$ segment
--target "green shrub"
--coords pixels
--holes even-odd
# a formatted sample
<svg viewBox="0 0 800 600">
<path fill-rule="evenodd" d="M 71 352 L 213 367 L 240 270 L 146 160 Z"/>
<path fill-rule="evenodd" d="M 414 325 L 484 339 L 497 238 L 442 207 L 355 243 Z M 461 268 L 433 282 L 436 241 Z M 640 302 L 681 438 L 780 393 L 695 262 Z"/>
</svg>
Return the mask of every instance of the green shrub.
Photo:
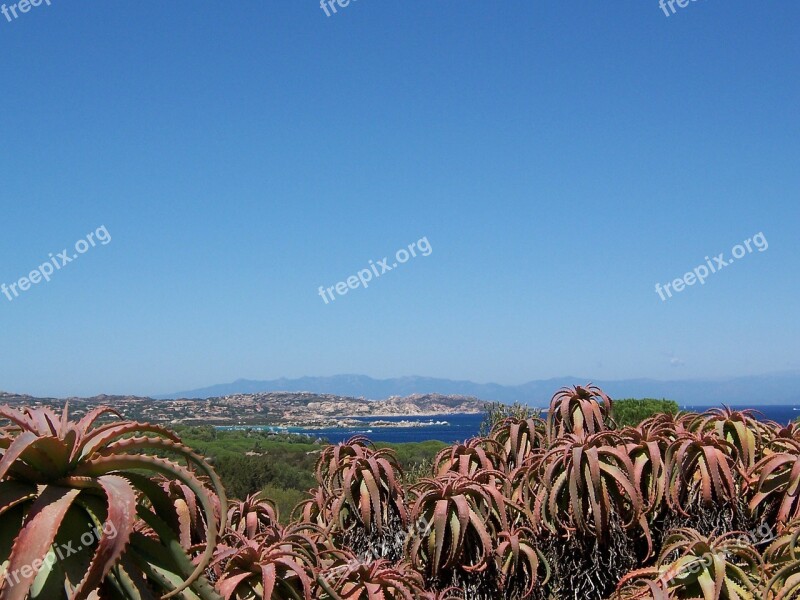
<svg viewBox="0 0 800 600">
<path fill-rule="evenodd" d="M 308 496 L 305 492 L 295 489 L 288 489 L 271 484 L 264 486 L 263 491 L 266 497 L 274 501 L 279 511 L 279 516 L 282 523 L 288 524 L 292 511 L 296 505 L 307 498 Z"/>
<path fill-rule="evenodd" d="M 486 415 L 480 427 L 479 436 L 486 437 L 497 423 L 507 418 L 511 418 L 526 419 L 541 416 L 541 409 L 535 408 L 516 402 L 512 405 L 496 402 L 486 404 Z"/>
<path fill-rule="evenodd" d="M 631 399 L 613 400 L 613 406 L 612 415 L 617 424 L 621 427 L 626 426 L 635 426 L 645 419 L 654 415 L 662 413 L 671 414 L 676 414 L 679 410 L 679 405 L 674 401 L 662 399 L 643 398 L 645 399 Z"/>
</svg>

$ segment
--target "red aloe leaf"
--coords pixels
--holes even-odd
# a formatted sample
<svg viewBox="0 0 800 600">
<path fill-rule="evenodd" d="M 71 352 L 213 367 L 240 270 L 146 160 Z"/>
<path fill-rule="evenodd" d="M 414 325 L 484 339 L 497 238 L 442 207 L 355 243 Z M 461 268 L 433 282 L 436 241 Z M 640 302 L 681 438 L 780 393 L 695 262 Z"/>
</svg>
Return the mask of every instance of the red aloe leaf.
<svg viewBox="0 0 800 600">
<path fill-rule="evenodd" d="M 441 559 L 444 542 L 444 533 L 447 522 L 449 502 L 446 499 L 437 500 L 434 515 L 435 539 L 434 564 L 435 572 L 441 564 Z"/>
<path fill-rule="evenodd" d="M 31 568 L 34 561 L 43 559 L 53 544 L 57 532 L 67 512 L 76 498 L 82 491 L 78 489 L 67 489 L 47 485 L 32 506 L 25 523 L 14 542 L 0 595 L 1 600 L 24 600 L 37 573 Z M 22 571 L 19 582 L 16 581 L 16 573 Z M 9 586 L 13 575 L 14 581 Z M 25 576 L 26 569 L 29 574 Z"/>
<path fill-rule="evenodd" d="M 20 483 L 15 481 L 5 481 L 0 483 L 0 515 L 19 503 L 36 497 L 37 492 L 36 485 Z"/>
<path fill-rule="evenodd" d="M 86 457 L 103 448 L 115 440 L 129 433 L 155 433 L 177 443 L 179 439 L 176 435 L 166 428 L 156 425 L 133 422 L 126 422 L 122 423 L 110 423 L 93 431 L 88 435 L 83 437 L 75 446 L 71 459 Z"/>
<path fill-rule="evenodd" d="M 88 413 L 75 425 L 74 429 L 78 431 L 80 436 L 86 434 L 97 419 L 104 414 L 109 413 L 113 414 L 121 418 L 121 415 L 115 410 L 106 406 L 101 406 L 92 410 Z"/>
<path fill-rule="evenodd" d="M 216 587 L 225 600 L 230 600 L 241 582 L 252 576 L 252 573 L 248 572 L 242 572 L 244 573 L 229 574 L 219 580 Z"/>
<path fill-rule="evenodd" d="M 106 532 L 104 528 L 96 550 L 86 574 L 75 590 L 74 600 L 82 600 L 93 590 L 106 575 L 122 554 L 129 540 L 135 523 L 136 497 L 135 490 L 125 478 L 114 475 L 106 475 L 98 478 L 97 483 L 105 493 L 108 500 L 108 514 L 106 523 L 114 527 L 112 532 Z"/>
<path fill-rule="evenodd" d="M 220 528 L 224 526 L 226 510 L 224 497 L 220 497 L 220 515 L 218 520 L 214 505 L 210 496 L 211 492 L 203 486 L 194 474 L 177 464 L 165 459 L 145 455 L 129 456 L 123 455 L 99 457 L 83 464 L 79 470 L 88 475 L 102 475 L 116 470 L 143 469 L 157 471 L 169 477 L 176 477 L 188 486 L 195 493 L 204 509 L 208 528 L 207 539 L 211 542 L 215 539 Z M 165 595 L 164 598 L 173 597 L 188 587 L 200 577 L 213 556 L 214 544 L 208 543 L 206 549 L 201 556 L 194 571 L 174 590 Z M 215 484 L 219 481 L 216 475 L 210 467 L 206 467 L 205 471 L 213 476 Z M 172 450 L 181 445 L 169 443 L 168 447 Z M 198 457 L 199 467 L 206 465 Z M 215 486 L 222 494 L 222 485 Z M 188 452 L 191 457 L 195 457 L 194 453 Z"/>
<path fill-rule="evenodd" d="M 0 479 L 3 478 L 14 463 L 24 452 L 28 447 L 39 439 L 37 435 L 29 431 L 24 431 L 17 436 L 3 454 L 0 460 Z"/>
<path fill-rule="evenodd" d="M 10 421 L 19 427 L 24 431 L 31 431 L 35 429 L 35 425 L 28 414 L 22 412 L 7 405 L 0 406 L 0 417 Z"/>
</svg>

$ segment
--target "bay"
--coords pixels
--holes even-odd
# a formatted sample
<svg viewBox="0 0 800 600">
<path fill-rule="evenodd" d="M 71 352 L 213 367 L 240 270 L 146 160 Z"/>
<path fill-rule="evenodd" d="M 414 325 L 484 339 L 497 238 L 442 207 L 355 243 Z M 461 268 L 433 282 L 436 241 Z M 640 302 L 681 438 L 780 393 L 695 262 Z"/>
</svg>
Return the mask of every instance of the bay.
<svg viewBox="0 0 800 600">
<path fill-rule="evenodd" d="M 308 429 L 297 427 L 284 428 L 268 427 L 261 428 L 270 430 L 304 434 L 314 437 L 323 438 L 333 443 L 339 443 L 357 435 L 363 435 L 375 442 L 400 443 L 410 443 L 436 440 L 451 444 L 477 436 L 485 414 L 450 414 L 420 417 L 401 416 L 393 417 L 361 417 L 354 419 L 364 423 L 358 426 L 345 428 Z M 784 424 L 797 420 L 800 415 L 800 407 L 788 405 L 770 405 L 755 407 L 732 407 L 738 410 L 749 408 L 757 412 L 756 417 L 763 420 L 771 420 Z M 369 423 L 378 420 L 392 423 L 409 422 L 418 424 L 415 426 L 370 427 Z M 702 412 L 711 407 L 705 406 L 681 406 L 681 411 Z"/>
</svg>

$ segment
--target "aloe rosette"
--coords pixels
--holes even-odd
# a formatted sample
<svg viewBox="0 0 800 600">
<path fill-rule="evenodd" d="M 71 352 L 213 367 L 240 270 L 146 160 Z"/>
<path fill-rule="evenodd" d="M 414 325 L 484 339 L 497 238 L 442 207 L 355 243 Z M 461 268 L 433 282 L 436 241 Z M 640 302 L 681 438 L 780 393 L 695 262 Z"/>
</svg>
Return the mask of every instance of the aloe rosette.
<svg viewBox="0 0 800 600">
<path fill-rule="evenodd" d="M 665 458 L 667 469 L 667 502 L 670 508 L 685 517 L 690 516 L 688 510 L 700 506 L 712 508 L 717 504 L 734 503 L 738 501 L 738 482 L 743 476 L 742 470 L 737 458 L 737 452 L 733 444 L 712 433 L 699 434 L 685 433 L 675 440 L 667 450 Z"/>
<path fill-rule="evenodd" d="M 588 435 L 602 432 L 608 429 L 614 401 L 599 388 L 590 384 L 586 386 L 564 387 L 553 396 L 547 416 L 546 427 L 547 437 L 551 442 L 560 437 L 571 434 L 582 435 Z"/>
<path fill-rule="evenodd" d="M 800 518 L 800 442 L 788 438 L 776 440 L 770 445 L 774 452 L 767 455 L 755 464 L 748 475 L 752 497 L 748 506 L 752 514 L 762 514 L 775 522 L 778 528 L 782 528 L 789 522 Z"/>
<path fill-rule="evenodd" d="M 500 576 L 500 587 L 508 593 L 514 593 L 514 597 L 524 599 L 532 597 L 537 586 L 545 586 L 550 578 L 550 567 L 543 553 L 533 544 L 536 537 L 532 529 L 524 526 L 515 526 L 507 531 L 499 532 L 496 554 Z M 545 577 L 541 579 L 541 571 L 545 571 Z"/>
<path fill-rule="evenodd" d="M 424 584 L 422 577 L 405 563 L 395 565 L 385 560 L 378 560 L 365 563 L 351 555 L 343 554 L 337 561 L 321 572 L 318 578 L 320 600 L 416 600 L 422 597 Z"/>
<path fill-rule="evenodd" d="M 225 600 L 315 600 L 314 595 L 316 573 L 319 567 L 319 557 L 314 550 L 313 543 L 302 543 L 294 533 L 291 537 L 279 534 L 277 539 L 273 536 L 261 536 L 256 539 L 249 539 L 235 531 L 227 537 L 234 539 L 232 545 L 219 547 L 213 564 L 223 564 L 216 588 Z"/>
<path fill-rule="evenodd" d="M 744 532 L 732 532 L 719 536 L 703 536 L 695 530 L 683 528 L 672 531 L 665 541 L 655 566 L 630 572 L 620 582 L 616 598 L 647 600 L 763 600 L 764 566 L 760 555 L 745 539 Z"/>
<path fill-rule="evenodd" d="M 275 503 L 267 498 L 261 493 L 249 495 L 243 500 L 232 503 L 228 511 L 227 523 L 230 529 L 243 534 L 247 537 L 253 539 L 259 534 L 274 526 L 279 522 L 278 511 Z"/>
<path fill-rule="evenodd" d="M 509 469 L 522 466 L 536 450 L 546 446 L 546 423 L 538 417 L 523 418 L 509 417 L 497 423 L 489 434 L 491 439 L 496 441 L 501 446 L 501 454 Z"/>
<path fill-rule="evenodd" d="M 661 508 L 666 492 L 666 469 L 664 457 L 669 441 L 658 429 L 626 428 L 619 432 L 624 441 L 626 450 L 633 464 L 633 482 L 643 501 L 643 510 L 647 514 L 657 513 Z"/>
<path fill-rule="evenodd" d="M 650 532 L 643 518 L 644 503 L 640 493 L 636 486 L 636 472 L 634 464 L 626 451 L 624 439 L 614 432 L 605 432 L 588 436 L 578 435 L 568 435 L 557 440 L 542 462 L 542 485 L 536 498 L 535 515 L 536 523 L 541 525 L 553 534 L 565 536 L 576 531 L 584 535 L 606 540 L 611 531 L 612 523 L 617 523 L 625 530 L 640 524 L 646 535 Z"/>
<path fill-rule="evenodd" d="M 440 451 L 433 460 L 434 472 L 438 475 L 442 475 L 447 472 L 456 472 L 465 476 L 471 476 L 480 469 L 492 470 L 497 469 L 504 470 L 505 464 L 501 454 L 501 446 L 496 440 L 477 437 L 460 444 L 455 444 Z"/>
<path fill-rule="evenodd" d="M 418 524 L 407 542 L 407 554 L 415 567 L 434 580 L 439 580 L 443 573 L 455 569 L 462 569 L 466 572 L 482 572 L 493 557 L 494 547 L 493 536 L 507 528 L 507 508 L 502 497 L 494 486 L 487 486 L 455 473 L 450 472 L 439 478 L 423 480 L 411 490 L 415 500 L 411 510 L 412 522 Z"/>
<path fill-rule="evenodd" d="M 752 468 L 762 450 L 764 439 L 763 431 L 767 431 L 766 426 L 757 421 L 755 417 L 755 411 L 749 410 L 738 411 L 725 407 L 720 409 L 711 409 L 706 413 L 699 415 L 691 424 L 691 429 L 701 434 L 711 432 L 732 444 L 737 449 L 737 456 L 745 469 Z"/>
<path fill-rule="evenodd" d="M 100 424 L 100 418 L 119 414 L 107 407 L 96 407 L 78 421 L 69 421 L 67 405 L 60 416 L 48 408 L 26 408 L 19 410 L 0 406 L 0 418 L 11 422 L 0 437 L 0 595 L 1 600 L 72 598 L 80 600 L 101 589 L 112 595 L 126 597 L 149 597 L 165 591 L 165 598 L 182 594 L 186 598 L 216 598 L 213 590 L 201 575 L 212 557 L 213 543 L 193 562 L 180 542 L 180 516 L 168 494 L 152 476 L 163 475 L 184 485 L 202 509 L 206 540 L 215 540 L 222 525 L 220 515 L 226 504 L 221 482 L 209 465 L 180 442 L 176 435 L 156 425 L 116 420 Z M 89 540 L 86 531 L 94 530 L 95 540 Z"/>
</svg>

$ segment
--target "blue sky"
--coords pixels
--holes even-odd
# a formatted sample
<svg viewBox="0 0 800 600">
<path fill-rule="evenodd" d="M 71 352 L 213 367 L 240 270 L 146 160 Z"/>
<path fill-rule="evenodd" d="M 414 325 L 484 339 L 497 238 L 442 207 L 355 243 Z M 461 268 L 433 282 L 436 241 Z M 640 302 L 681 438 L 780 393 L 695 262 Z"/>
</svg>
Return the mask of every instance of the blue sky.
<svg viewBox="0 0 800 600">
<path fill-rule="evenodd" d="M 603 2 L 357 0 L 328 18 L 316 2 L 149 3 L 52 0 L 10 22 L 0 16 L 2 115 L 0 140 L 0 283 L 11 284 L 102 225 L 112 237 L 10 301 L 0 294 L 0 389 L 37 394 L 162 393 L 243 378 L 361 373 L 379 377 L 422 375 L 510 383 L 569 374 L 599 379 L 720 377 L 800 369 L 798 316 L 800 100 L 799 4 L 700 0 L 666 18 L 655 0 Z M 762 231 L 769 250 L 753 253 L 662 303 L 655 289 Z M 425 236 L 433 250 L 325 305 L 318 292 Z"/>
</svg>

